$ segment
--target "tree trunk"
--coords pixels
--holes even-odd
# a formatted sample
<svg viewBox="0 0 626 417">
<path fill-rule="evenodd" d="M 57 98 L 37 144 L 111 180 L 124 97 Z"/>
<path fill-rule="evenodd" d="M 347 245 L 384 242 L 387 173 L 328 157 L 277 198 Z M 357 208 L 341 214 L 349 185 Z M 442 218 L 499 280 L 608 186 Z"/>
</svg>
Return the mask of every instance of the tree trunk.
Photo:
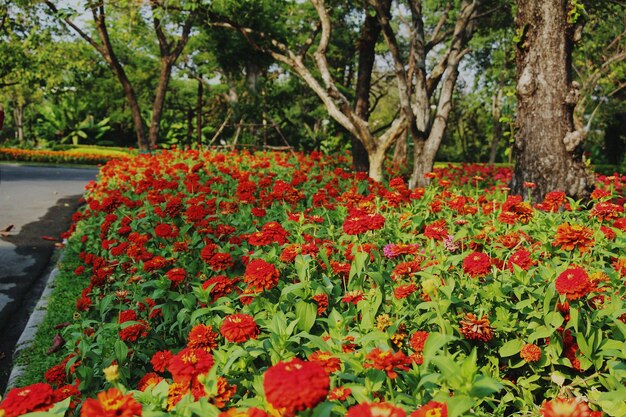
<svg viewBox="0 0 626 417">
<path fill-rule="evenodd" d="M 368 153 L 369 167 L 368 175 L 372 179 L 379 182 L 383 180 L 384 177 L 383 172 L 383 168 L 385 156 L 385 149 L 377 148 L 379 149 L 372 150 Z"/>
<path fill-rule="evenodd" d="M 18 103 L 15 104 L 13 111 L 13 115 L 16 128 L 16 136 L 19 143 L 22 144 L 24 143 L 24 137 L 23 116 L 24 106 Z"/>
<path fill-rule="evenodd" d="M 516 158 L 515 172 L 511 185 L 513 194 L 525 193 L 524 182 L 536 183 L 536 188 L 532 189 L 532 199 L 541 200 L 548 191 L 559 190 L 577 199 L 588 196 L 593 183 L 591 175 L 585 170 L 579 146 L 583 139 L 583 133 L 575 130 L 573 124 L 573 111 L 575 104 L 571 82 L 571 51 L 572 43 L 567 18 L 567 0 L 517 0 L 516 28 L 523 37 L 517 45 L 516 63 L 517 71 L 517 96 L 518 100 L 517 127 L 514 150 Z"/>
<path fill-rule="evenodd" d="M 393 161 L 392 163 L 394 168 L 400 170 L 404 167 L 406 167 L 408 162 L 408 131 L 405 131 L 396 142 L 394 150 Z"/>
<path fill-rule="evenodd" d="M 369 116 L 369 100 L 371 88 L 372 73 L 375 61 L 376 52 L 375 47 L 381 31 L 381 27 L 376 16 L 372 16 L 367 14 L 363 24 L 358 44 L 358 62 L 357 77 L 355 93 L 355 113 L 364 120 L 368 120 Z M 368 172 L 370 167 L 368 154 L 362 142 L 358 138 L 352 137 L 352 146 L 353 168 L 358 172 Z M 385 7 L 389 8 L 391 2 L 386 0 Z"/>
<path fill-rule="evenodd" d="M 161 68 L 155 97 L 152 109 L 152 116 L 149 129 L 149 135 L 148 137 L 151 149 L 154 149 L 157 145 L 161 120 L 165 102 L 166 95 L 170 78 L 173 60 L 168 56 L 161 59 Z"/>
<path fill-rule="evenodd" d="M 498 146 L 502 135 L 502 123 L 500 122 L 502 106 L 503 94 L 503 78 L 501 75 L 499 82 L 498 90 L 492 99 L 492 110 L 493 128 L 491 148 L 490 153 L 489 160 L 489 164 L 494 164 L 496 160 Z"/>
<path fill-rule="evenodd" d="M 199 150 L 202 146 L 202 139 L 203 117 L 202 113 L 204 98 L 204 86 L 203 82 L 202 77 L 199 77 L 198 80 L 197 98 L 196 109 L 196 139 Z"/>
</svg>

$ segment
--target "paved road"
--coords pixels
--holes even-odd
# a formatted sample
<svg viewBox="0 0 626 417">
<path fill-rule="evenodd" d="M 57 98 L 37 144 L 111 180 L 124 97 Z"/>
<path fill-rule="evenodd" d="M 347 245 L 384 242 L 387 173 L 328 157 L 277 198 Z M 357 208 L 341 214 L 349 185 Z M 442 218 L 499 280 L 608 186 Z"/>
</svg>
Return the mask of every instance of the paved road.
<svg viewBox="0 0 626 417">
<path fill-rule="evenodd" d="M 79 204 L 79 200 L 88 182 L 95 179 L 97 172 L 96 168 L 66 168 L 0 164 L 0 231 L 13 224 L 13 228 L 6 237 L 0 236 L 0 394 L 4 391 L 12 365 L 12 358 L 15 345 L 45 285 L 45 279 L 52 266 L 50 260 L 55 248 L 54 242 L 42 239 L 42 236 L 57 237 L 69 228 L 71 216 Z"/>
</svg>

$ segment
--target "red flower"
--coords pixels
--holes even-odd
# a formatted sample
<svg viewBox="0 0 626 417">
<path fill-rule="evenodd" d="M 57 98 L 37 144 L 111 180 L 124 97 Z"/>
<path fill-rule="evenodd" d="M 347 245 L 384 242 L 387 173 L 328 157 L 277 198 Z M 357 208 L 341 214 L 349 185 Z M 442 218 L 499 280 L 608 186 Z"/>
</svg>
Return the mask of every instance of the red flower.
<svg viewBox="0 0 626 417">
<path fill-rule="evenodd" d="M 198 324 L 192 328 L 188 336 L 187 341 L 187 347 L 193 349 L 200 348 L 205 350 L 209 352 L 217 347 L 218 345 L 217 341 L 218 333 L 213 331 L 213 327 L 202 324 Z"/>
<path fill-rule="evenodd" d="M 225 339 L 230 342 L 241 343 L 251 339 L 256 339 L 260 331 L 252 316 L 245 314 L 233 314 L 225 317 L 219 332 L 225 337 Z"/>
<path fill-rule="evenodd" d="M 159 383 L 164 380 L 164 378 L 153 372 L 149 372 L 144 375 L 138 383 L 137 388 L 141 391 L 145 391 L 148 387 L 157 385 Z"/>
<path fill-rule="evenodd" d="M 525 344 L 521 349 L 520 356 L 524 361 L 529 362 L 538 362 L 541 358 L 541 349 L 537 345 L 533 344 Z"/>
<path fill-rule="evenodd" d="M 341 369 L 341 360 L 333 356 L 330 352 L 324 351 L 315 351 L 308 356 L 308 360 L 312 362 L 316 362 L 323 366 L 324 370 L 329 374 L 337 371 Z"/>
<path fill-rule="evenodd" d="M 174 238 L 178 236 L 178 230 L 176 227 L 169 224 L 162 223 L 162 224 L 157 225 L 155 228 L 155 235 L 158 237 L 167 239 L 168 238 Z"/>
<path fill-rule="evenodd" d="M 173 288 L 177 287 L 180 283 L 184 281 L 186 277 L 186 272 L 184 268 L 173 268 L 166 273 L 166 277 L 171 281 L 171 287 Z"/>
<path fill-rule="evenodd" d="M 275 242 L 280 245 L 284 245 L 287 241 L 288 233 L 279 223 L 275 222 L 270 222 L 265 224 L 262 228 L 262 230 L 251 234 L 248 239 L 249 243 L 254 246 L 261 246 L 268 245 Z"/>
<path fill-rule="evenodd" d="M 323 293 L 322 293 L 312 296 L 313 300 L 317 303 L 317 314 L 318 316 L 322 316 L 326 311 L 328 307 L 328 298 L 327 294 Z"/>
<path fill-rule="evenodd" d="M 288 362 L 280 362 L 268 369 L 265 374 L 263 383 L 267 402 L 277 409 L 290 413 L 312 408 L 325 399 L 329 392 L 330 378 L 320 363 L 303 361 L 295 358 Z"/>
<path fill-rule="evenodd" d="M 231 254 L 227 253 L 215 253 L 207 262 L 214 271 L 222 271 L 226 270 L 230 268 L 234 265 L 234 262 Z"/>
<path fill-rule="evenodd" d="M 412 283 L 410 284 L 401 285 L 394 289 L 394 297 L 399 300 L 407 297 L 417 290 L 417 288 L 416 284 Z"/>
<path fill-rule="evenodd" d="M 379 230 L 384 226 L 385 218 L 379 214 L 355 213 L 348 216 L 343 224 L 343 229 L 346 234 L 351 235 L 356 235 L 364 233 L 371 230 Z"/>
<path fill-rule="evenodd" d="M 328 400 L 333 401 L 345 401 L 352 393 L 351 389 L 341 386 L 340 387 L 336 387 L 331 390 L 328 397 Z"/>
<path fill-rule="evenodd" d="M 202 284 L 202 288 L 206 290 L 210 288 L 209 293 L 211 297 L 211 301 L 214 302 L 218 299 L 225 296 L 233 291 L 236 280 L 232 280 L 224 275 L 218 275 L 209 279 Z"/>
<path fill-rule="evenodd" d="M 246 268 L 243 279 L 248 284 L 250 289 L 255 292 L 260 292 L 264 290 L 270 290 L 278 284 L 279 272 L 275 266 L 261 259 L 255 259 L 250 261 Z"/>
<path fill-rule="evenodd" d="M 349 408 L 345 417 L 406 417 L 406 414 L 404 410 L 391 404 L 384 402 L 380 403 L 363 403 L 355 405 Z"/>
<path fill-rule="evenodd" d="M 526 272 L 529 268 L 535 265 L 535 263 L 531 257 L 531 253 L 527 250 L 522 248 L 513 253 L 509 259 L 507 263 L 507 267 L 510 271 L 514 271 L 514 265 L 516 265 Z"/>
<path fill-rule="evenodd" d="M 235 408 L 232 408 L 226 411 L 219 414 L 218 417 L 268 417 L 267 412 L 257 408 L 253 407 L 245 410 L 239 410 Z"/>
<path fill-rule="evenodd" d="M 195 380 L 197 376 L 208 372 L 214 364 L 213 356 L 204 349 L 185 348 L 171 358 L 168 363 L 168 370 L 172 375 L 175 382 L 179 382 L 188 383 Z"/>
<path fill-rule="evenodd" d="M 21 388 L 13 388 L 0 403 L 0 411 L 4 412 L 5 417 L 13 417 L 35 411 L 45 411 L 51 408 L 54 402 L 54 390 L 48 383 L 37 383 Z"/>
<path fill-rule="evenodd" d="M 87 399 L 84 403 L 81 410 L 81 417 L 124 417 L 141 416 L 142 412 L 142 408 L 141 404 L 135 401 L 131 394 L 124 395 L 116 388 L 111 388 L 108 390 L 97 394 L 97 399 Z"/>
<path fill-rule="evenodd" d="M 409 343 L 410 347 L 416 352 L 423 352 L 426 341 L 428 339 L 429 333 L 425 331 L 416 331 L 411 337 Z"/>
<path fill-rule="evenodd" d="M 140 337 L 142 338 L 147 337 L 150 327 L 148 323 L 141 319 L 138 323 L 127 326 L 120 330 L 119 335 L 120 339 L 130 342 L 136 342 Z"/>
<path fill-rule="evenodd" d="M 366 368 L 372 368 L 382 370 L 386 372 L 389 378 L 394 379 L 398 376 L 394 369 L 406 371 L 411 363 L 410 358 L 405 355 L 402 351 L 395 353 L 391 350 L 383 351 L 379 348 L 375 348 L 366 355 L 366 362 L 364 366 Z"/>
<path fill-rule="evenodd" d="M 470 254 L 464 259 L 462 264 L 464 272 L 474 278 L 481 277 L 485 276 L 491 272 L 492 260 L 487 254 L 480 252 L 475 251 Z"/>
<path fill-rule="evenodd" d="M 449 235 L 446 221 L 442 219 L 443 220 L 438 220 L 425 226 L 424 230 L 423 235 L 428 238 L 441 241 Z"/>
<path fill-rule="evenodd" d="M 171 351 L 167 350 L 163 351 L 159 351 L 155 353 L 152 357 L 150 362 L 152 365 L 154 370 L 158 372 L 164 372 L 169 362 L 173 355 Z"/>
<path fill-rule="evenodd" d="M 593 284 L 590 280 L 588 275 L 585 270 L 579 267 L 566 269 L 558 276 L 555 282 L 556 289 L 559 294 L 564 295 L 570 300 L 575 300 L 583 297 L 589 293 L 593 288 Z"/>
<path fill-rule="evenodd" d="M 349 291 L 342 297 L 341 301 L 347 303 L 351 303 L 355 305 L 357 305 L 359 301 L 363 300 L 364 299 L 364 295 L 363 291 L 357 290 L 351 290 L 353 291 Z"/>
<path fill-rule="evenodd" d="M 558 398 L 544 403 L 540 410 L 541 417 L 591 417 L 591 412 L 586 403 L 582 399 L 574 398 Z"/>
<path fill-rule="evenodd" d="M 431 401 L 426 404 L 422 406 L 412 413 L 411 413 L 410 417 L 447 417 L 448 415 L 447 404 L 434 401 Z"/>
</svg>

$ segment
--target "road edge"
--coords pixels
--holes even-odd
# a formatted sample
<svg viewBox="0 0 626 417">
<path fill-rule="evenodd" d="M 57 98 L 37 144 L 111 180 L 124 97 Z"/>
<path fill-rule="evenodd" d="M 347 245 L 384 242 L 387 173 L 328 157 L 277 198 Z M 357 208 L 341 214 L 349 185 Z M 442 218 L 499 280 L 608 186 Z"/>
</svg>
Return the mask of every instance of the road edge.
<svg viewBox="0 0 626 417">
<path fill-rule="evenodd" d="M 23 350 L 31 346 L 36 336 L 39 327 L 45 318 L 47 313 L 48 301 L 54 290 L 54 285 L 57 276 L 60 272 L 58 266 L 64 258 L 64 251 L 62 251 L 56 260 L 53 254 L 53 268 L 48 274 L 45 287 L 27 322 L 27 323 L 16 344 L 14 352 L 12 356 L 12 360 L 14 364 L 8 379 L 5 394 L 15 387 L 16 382 L 23 374 L 28 365 L 15 364 Z"/>
</svg>

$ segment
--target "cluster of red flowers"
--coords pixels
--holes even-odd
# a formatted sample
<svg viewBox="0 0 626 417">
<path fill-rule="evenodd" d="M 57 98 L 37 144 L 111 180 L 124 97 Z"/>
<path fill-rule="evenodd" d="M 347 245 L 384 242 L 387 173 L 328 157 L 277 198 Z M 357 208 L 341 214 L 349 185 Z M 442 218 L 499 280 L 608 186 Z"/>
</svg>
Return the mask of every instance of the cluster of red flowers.
<svg viewBox="0 0 626 417">
<path fill-rule="evenodd" d="M 100 182 L 90 186 L 86 207 L 74 220 L 82 224 L 77 230 L 96 230 L 95 235 L 78 239 L 71 244 L 81 254 L 75 277 L 86 285 L 76 302 L 82 318 L 71 324 L 69 351 L 45 376 L 54 387 L 77 382 L 78 375 L 114 360 L 125 370 L 124 380 L 147 392 L 137 399 L 110 390 L 87 402 L 89 412 L 132 416 L 156 384 L 167 381 L 167 411 L 174 409 L 185 395 L 206 400 L 221 410 L 221 416 L 267 417 L 273 415 L 291 416 L 325 400 L 343 402 L 348 416 L 405 416 L 415 402 L 398 395 L 398 405 L 386 402 L 386 385 L 368 399 L 348 373 L 392 379 L 399 388 L 413 379 L 416 367 L 421 373 L 426 342 L 443 323 L 493 355 L 508 338 L 528 336 L 525 329 L 507 334 L 501 316 L 508 307 L 514 320 L 523 320 L 524 311 L 537 307 L 534 298 L 522 299 L 526 291 L 553 285 L 545 280 L 544 268 L 562 270 L 563 262 L 585 264 L 585 269 L 573 265 L 558 276 L 553 287 L 560 296 L 544 302 L 570 319 L 566 308 L 557 301 L 575 301 L 580 315 L 618 301 L 612 291 L 626 274 L 626 257 L 619 255 L 626 226 L 623 208 L 608 187 L 593 193 L 594 207 L 587 212 L 574 212 L 563 192 L 551 192 L 536 206 L 502 188 L 511 171 L 474 166 L 437 168 L 430 176 L 434 189 L 408 189 L 403 178 L 395 178 L 386 186 L 338 167 L 330 174 L 325 158 L 268 154 L 255 157 L 246 152 L 225 155 L 194 151 L 141 157 L 132 163 L 123 161 L 103 167 Z M 575 327 L 565 325 L 548 337 L 563 341 L 563 362 L 578 370 L 589 368 L 577 343 L 583 336 Z M 521 347 L 514 374 L 537 369 L 550 358 L 547 337 Z M 76 346 L 107 344 L 113 327 L 126 348 L 103 349 L 102 364 L 90 354 L 78 360 Z M 411 417 L 447 417 L 447 404 L 431 400 L 411 413 Z M 267 403 L 256 408 L 230 408 L 255 403 L 262 391 L 247 373 L 265 371 L 263 382 Z M 498 284 L 497 303 L 492 297 L 465 297 L 468 291 Z M 583 409 L 556 401 L 544 403 L 543 414 L 552 417 L 562 408 Z M 33 410 L 48 408 L 57 397 L 53 395 L 23 406 Z M 429 387 L 420 398 L 442 400 L 449 392 L 431 392 Z M 96 371 L 93 380 L 80 381 L 92 393 L 102 379 Z M 290 351 L 300 358 L 270 366 Z M 102 317 L 112 320 L 111 327 L 92 324 Z M 461 192 L 451 184 L 466 182 L 470 192 Z M 544 225 L 558 225 L 555 232 L 546 231 Z M 8 417 L 12 406 L 0 405 Z M 236 375 L 217 375 L 223 368 Z M 482 317 L 465 311 L 485 311 Z M 462 350 L 471 344 L 454 342 Z M 500 363 L 505 374 L 508 357 Z M 433 308 L 442 322 L 435 324 Z"/>
</svg>

